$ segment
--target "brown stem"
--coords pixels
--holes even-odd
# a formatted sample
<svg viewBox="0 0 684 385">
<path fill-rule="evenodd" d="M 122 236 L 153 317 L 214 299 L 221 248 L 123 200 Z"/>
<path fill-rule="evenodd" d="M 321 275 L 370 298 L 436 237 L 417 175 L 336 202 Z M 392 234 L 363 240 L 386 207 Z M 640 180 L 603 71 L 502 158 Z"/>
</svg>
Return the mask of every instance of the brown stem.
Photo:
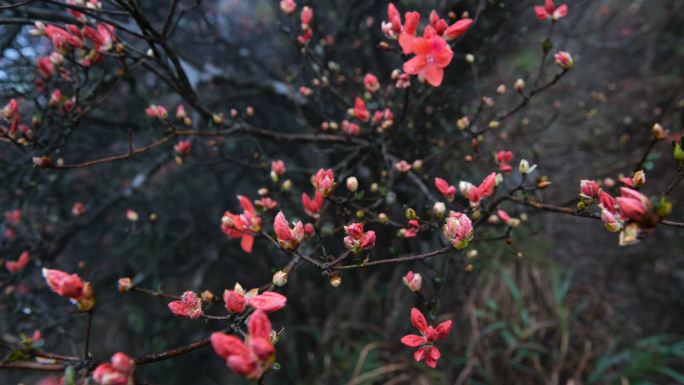
<svg viewBox="0 0 684 385">
<path fill-rule="evenodd" d="M 135 360 L 136 365 L 142 365 L 161 361 L 165 360 L 182 355 L 187 353 L 204 347 L 210 344 L 210 338 L 206 338 L 199 340 L 183 346 L 165 351 L 151 354 L 137 358 Z"/>
<path fill-rule="evenodd" d="M 406 262 L 409 261 L 426 259 L 435 256 L 447 253 L 453 249 L 452 245 L 436 250 L 426 253 L 408 256 L 393 258 L 371 261 L 358 265 L 352 265 L 334 266 L 333 269 L 338 270 L 343 270 L 360 268 L 370 266 L 385 264 Z"/>
</svg>

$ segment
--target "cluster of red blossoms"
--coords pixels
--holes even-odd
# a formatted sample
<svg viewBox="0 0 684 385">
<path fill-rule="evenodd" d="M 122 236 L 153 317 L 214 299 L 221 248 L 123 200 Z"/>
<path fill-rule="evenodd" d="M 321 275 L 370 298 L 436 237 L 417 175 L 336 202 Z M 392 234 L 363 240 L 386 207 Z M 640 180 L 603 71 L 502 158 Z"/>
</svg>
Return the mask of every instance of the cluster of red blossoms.
<svg viewBox="0 0 684 385">
<path fill-rule="evenodd" d="M 636 243 L 644 236 L 650 233 L 653 229 L 671 210 L 671 204 L 665 200 L 652 200 L 637 190 L 645 183 L 646 177 L 644 171 L 637 171 L 632 178 L 621 178 L 621 182 L 626 186 L 620 188 L 620 197 L 615 198 L 599 186 L 598 182 L 591 180 L 580 180 L 580 202 L 577 206 L 581 209 L 593 204 L 597 204 L 601 211 L 601 219 L 609 232 L 620 232 L 620 245 L 628 245 Z"/>
<path fill-rule="evenodd" d="M 220 357 L 226 361 L 226 365 L 237 374 L 244 376 L 250 379 L 258 379 L 262 377 L 265 372 L 271 368 L 275 360 L 275 352 L 274 343 L 275 335 L 272 333 L 271 324 L 265 312 L 261 310 L 257 310 L 249 317 L 248 324 L 248 333 L 245 337 L 244 341 L 235 336 L 220 332 L 216 332 L 211 335 L 211 343 L 215 351 Z"/>
<path fill-rule="evenodd" d="M 135 362 L 125 354 L 117 351 L 111 358 L 109 363 L 104 363 L 97 366 L 93 373 L 93 379 L 97 385 L 134 385 L 134 376 Z"/>
<path fill-rule="evenodd" d="M 418 76 L 420 80 L 424 80 L 434 87 L 441 85 L 444 74 L 444 68 L 448 66 L 453 57 L 453 52 L 449 46 L 448 41 L 453 40 L 463 35 L 471 25 L 473 21 L 468 18 L 461 19 L 450 25 L 433 10 L 429 17 L 429 24 L 424 27 L 422 37 L 416 35 L 420 22 L 421 15 L 415 11 L 405 13 L 403 24 L 400 13 L 391 2 L 388 7 L 388 21 L 382 23 L 382 29 L 385 36 L 391 39 L 397 39 L 404 55 L 415 54 L 413 58 L 403 64 L 403 70 L 408 74 Z"/>
<path fill-rule="evenodd" d="M 459 184 L 459 189 L 464 197 L 468 199 L 472 207 L 478 207 L 482 198 L 486 198 L 493 195 L 497 182 L 497 174 L 494 172 L 488 175 L 480 184 L 478 187 L 469 182 L 465 181 L 461 181 Z M 449 201 L 453 201 L 456 195 L 456 187 L 450 184 L 444 179 L 436 177 L 434 180 L 435 186 L 442 195 Z"/>
</svg>

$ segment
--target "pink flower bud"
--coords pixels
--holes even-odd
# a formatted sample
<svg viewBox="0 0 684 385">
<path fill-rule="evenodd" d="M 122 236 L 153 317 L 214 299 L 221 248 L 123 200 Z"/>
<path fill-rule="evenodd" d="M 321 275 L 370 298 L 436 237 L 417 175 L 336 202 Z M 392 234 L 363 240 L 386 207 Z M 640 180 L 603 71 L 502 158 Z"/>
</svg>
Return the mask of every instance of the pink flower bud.
<svg viewBox="0 0 684 385">
<path fill-rule="evenodd" d="M 293 0 L 281 0 L 280 3 L 280 7 L 283 12 L 287 14 L 289 14 L 293 13 L 296 9 L 297 5 L 295 1 Z"/>
<path fill-rule="evenodd" d="M 237 290 L 225 290 L 223 296 L 225 306 L 229 313 L 236 314 L 240 314 L 245 311 L 246 301 L 244 295 L 244 293 L 242 293 Z"/>
<path fill-rule="evenodd" d="M 366 107 L 365 102 L 359 97 L 355 97 L 354 107 L 351 112 L 353 117 L 364 122 L 370 120 L 370 113 Z"/>
<path fill-rule="evenodd" d="M 617 219 L 613 213 L 607 209 L 603 208 L 601 215 L 601 219 L 605 226 L 608 231 L 612 232 L 616 232 L 622 230 L 622 225 Z"/>
<path fill-rule="evenodd" d="M 304 6 L 302 9 L 300 16 L 301 23 L 302 25 L 302 29 L 307 29 L 313 18 L 314 13 L 312 9 L 308 6 Z"/>
<path fill-rule="evenodd" d="M 93 373 L 93 379 L 96 384 L 101 385 L 127 385 L 132 383 L 134 371 L 134 361 L 124 353 L 118 352 L 111 357 L 110 363 L 104 363 L 97 366 Z"/>
<path fill-rule="evenodd" d="M 602 208 L 609 211 L 609 212 L 614 214 L 616 211 L 616 202 L 614 198 L 609 194 L 602 190 L 599 193 L 599 198 L 600 204 Z"/>
<path fill-rule="evenodd" d="M 363 82 L 364 82 L 364 86 L 367 91 L 371 93 L 375 93 L 379 90 L 380 86 L 379 82 L 376 76 L 371 73 L 367 73 L 364 77 Z"/>
<path fill-rule="evenodd" d="M 202 301 L 195 292 L 191 291 L 185 291 L 181 296 L 180 301 L 174 301 L 168 304 L 168 306 L 172 313 L 177 316 L 190 318 L 193 319 L 199 318 L 203 315 L 202 306 Z"/>
<path fill-rule="evenodd" d="M 465 214 L 458 212 L 453 212 L 447 218 L 443 227 L 443 233 L 449 242 L 457 249 L 461 249 L 465 248 L 473 237 L 474 232 L 470 218 Z"/>
<path fill-rule="evenodd" d="M 411 169 L 411 165 L 405 160 L 401 160 L 398 162 L 394 164 L 396 170 L 401 173 L 406 173 L 410 171 Z"/>
<path fill-rule="evenodd" d="M 58 107 L 61 102 L 62 96 L 61 90 L 57 89 L 51 94 L 48 105 L 52 108 L 54 108 Z"/>
<path fill-rule="evenodd" d="M 414 273 L 410 270 L 402 279 L 403 283 L 414 293 L 420 291 L 422 287 L 422 276 L 418 273 Z"/>
<path fill-rule="evenodd" d="M 148 107 L 145 110 L 146 115 L 151 118 L 162 119 L 164 119 L 168 117 L 168 113 L 165 107 L 152 104 Z"/>
<path fill-rule="evenodd" d="M 322 193 L 323 197 L 329 196 L 333 189 L 335 184 L 334 173 L 332 169 L 320 169 L 311 179 L 314 188 Z"/>
<path fill-rule="evenodd" d="M 86 211 L 85 205 L 81 202 L 75 202 L 73 206 L 71 211 L 73 216 L 78 217 L 83 215 L 87 212 Z"/>
<path fill-rule="evenodd" d="M 597 182 L 593 180 L 580 180 L 580 197 L 584 199 L 591 200 L 598 198 L 600 188 Z"/>
<path fill-rule="evenodd" d="M 315 234 L 315 229 L 313 224 L 311 223 L 306 223 L 304 226 L 304 230 L 306 235 L 309 236 L 311 236 Z"/>
<path fill-rule="evenodd" d="M 560 51 L 554 55 L 555 60 L 558 65 L 563 69 L 565 70 L 569 70 L 573 68 L 574 66 L 574 61 L 571 55 L 567 52 L 563 51 Z"/>
<path fill-rule="evenodd" d="M 182 156 L 186 156 L 190 154 L 192 144 L 190 140 L 180 140 L 174 147 L 174 151 L 175 149 L 176 153 Z"/>
<path fill-rule="evenodd" d="M 51 290 L 61 296 L 73 299 L 80 299 L 84 293 L 84 283 L 78 275 L 74 274 L 69 275 L 68 273 L 59 270 L 43 268 L 42 270 L 42 274 Z"/>
<path fill-rule="evenodd" d="M 346 247 L 356 253 L 369 249 L 374 247 L 376 238 L 375 231 L 370 231 L 364 232 L 362 223 L 353 223 L 344 227 L 347 236 L 343 240 L 345 247 Z"/>
<path fill-rule="evenodd" d="M 273 226 L 278 241 L 281 247 L 290 251 L 295 250 L 304 237 L 304 231 L 302 221 L 295 222 L 292 229 L 288 224 L 287 220 L 282 212 L 279 212 L 275 218 Z"/>
<path fill-rule="evenodd" d="M 357 191 L 358 187 L 358 181 L 356 177 L 352 176 L 346 179 L 346 185 L 347 189 L 351 192 L 353 192 Z"/>
<path fill-rule="evenodd" d="M 650 206 L 650 202 L 647 197 L 635 190 L 625 187 L 621 187 L 621 196 L 616 199 L 617 204 L 620 210 L 620 214 L 623 218 L 638 221 L 642 219 L 649 210 Z"/>
</svg>

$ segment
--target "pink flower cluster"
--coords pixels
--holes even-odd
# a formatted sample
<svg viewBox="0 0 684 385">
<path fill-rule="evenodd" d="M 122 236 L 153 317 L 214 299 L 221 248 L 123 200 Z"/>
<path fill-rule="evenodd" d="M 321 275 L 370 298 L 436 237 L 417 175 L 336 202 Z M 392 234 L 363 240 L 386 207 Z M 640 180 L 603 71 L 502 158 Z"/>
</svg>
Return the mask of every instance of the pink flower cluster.
<svg viewBox="0 0 684 385">
<path fill-rule="evenodd" d="M 359 223 L 353 223 L 347 226 L 344 226 L 344 230 L 347 235 L 344 239 L 344 243 L 345 247 L 355 253 L 360 253 L 361 251 L 370 249 L 374 247 L 376 239 L 376 235 L 374 231 L 371 230 L 364 232 L 363 224 Z"/>
<path fill-rule="evenodd" d="M 104 363 L 97 366 L 92 375 L 94 382 L 99 385 L 132 385 L 134 381 L 134 376 L 135 362 L 125 354 L 117 351 L 111 358 L 109 363 Z"/>
</svg>

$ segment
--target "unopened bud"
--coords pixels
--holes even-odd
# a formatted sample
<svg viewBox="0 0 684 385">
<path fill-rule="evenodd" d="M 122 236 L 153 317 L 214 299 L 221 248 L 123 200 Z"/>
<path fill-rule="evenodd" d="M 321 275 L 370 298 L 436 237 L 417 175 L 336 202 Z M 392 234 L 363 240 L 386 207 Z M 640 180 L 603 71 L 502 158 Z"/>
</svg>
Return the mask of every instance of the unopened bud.
<svg viewBox="0 0 684 385">
<path fill-rule="evenodd" d="M 446 206 L 444 202 L 435 202 L 433 206 L 433 211 L 434 215 L 438 218 L 442 218 L 444 215 L 446 210 Z"/>
<path fill-rule="evenodd" d="M 118 290 L 119 292 L 123 293 L 127 292 L 133 288 L 133 283 L 131 279 L 132 278 L 124 277 L 118 280 L 118 286 L 117 284 Z"/>
<path fill-rule="evenodd" d="M 52 166 L 52 162 L 50 158 L 46 156 L 42 156 L 40 157 L 34 157 L 32 158 L 33 164 L 37 167 L 44 168 L 48 168 Z"/>
<path fill-rule="evenodd" d="M 201 299 L 205 302 L 210 303 L 214 300 L 214 293 L 208 290 L 204 290 L 200 295 Z"/>
<path fill-rule="evenodd" d="M 664 129 L 659 123 L 655 123 L 653 126 L 651 131 L 652 133 L 653 138 L 659 141 L 662 141 L 666 139 L 666 134 Z"/>
<path fill-rule="evenodd" d="M 389 222 L 389 217 L 384 213 L 379 213 L 378 216 L 378 220 L 381 224 L 385 224 Z"/>
<path fill-rule="evenodd" d="M 681 146 L 680 144 L 675 142 L 674 145 L 673 153 L 675 160 L 680 161 L 684 161 L 684 151 Z"/>
<path fill-rule="evenodd" d="M 284 191 L 289 191 L 292 187 L 292 181 L 289 179 L 288 179 L 284 181 L 283 182 L 281 186 L 281 190 Z"/>
<path fill-rule="evenodd" d="M 212 121 L 216 124 L 218 125 L 223 123 L 224 122 L 224 118 L 223 114 L 213 114 L 212 117 Z"/>
<path fill-rule="evenodd" d="M 275 286 L 280 287 L 284 286 L 287 282 L 288 276 L 289 275 L 281 270 L 280 270 L 273 274 L 273 276 L 272 281 Z"/>
<path fill-rule="evenodd" d="M 346 179 L 346 186 L 349 191 L 353 192 L 357 191 L 358 187 L 358 181 L 356 177 L 352 176 L 351 176 Z"/>
<path fill-rule="evenodd" d="M 644 171 L 642 170 L 638 170 L 640 171 L 635 172 L 632 178 L 633 188 L 637 188 L 643 185 L 646 181 L 646 176 Z"/>
<path fill-rule="evenodd" d="M 520 78 L 515 81 L 514 86 L 515 90 L 519 92 L 523 90 L 525 87 L 525 81 L 522 79 Z"/>
<path fill-rule="evenodd" d="M 336 273 L 331 273 L 329 276 L 329 281 L 332 287 L 338 287 L 341 285 L 342 281 L 342 279 L 340 275 Z"/>
</svg>

